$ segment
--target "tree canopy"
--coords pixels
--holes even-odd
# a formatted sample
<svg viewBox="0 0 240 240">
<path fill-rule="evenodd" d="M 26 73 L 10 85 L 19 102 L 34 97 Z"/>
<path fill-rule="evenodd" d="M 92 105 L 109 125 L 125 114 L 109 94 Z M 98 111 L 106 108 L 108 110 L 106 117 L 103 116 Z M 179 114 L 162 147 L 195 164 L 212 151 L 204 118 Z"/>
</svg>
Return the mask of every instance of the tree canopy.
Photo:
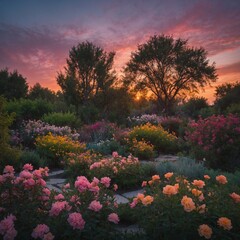
<svg viewBox="0 0 240 240">
<path fill-rule="evenodd" d="M 69 57 L 67 60 L 67 65 L 65 68 L 65 73 L 59 73 L 57 77 L 57 82 L 61 88 L 65 97 L 68 102 L 73 104 L 77 106 L 77 107 L 81 104 L 85 104 L 100 92 L 106 91 L 113 83 L 115 79 L 114 71 L 113 73 L 112 69 L 115 53 L 113 52 L 107 53 L 101 48 L 89 42 L 83 42 L 75 46 L 71 49 L 69 53 Z"/>
<path fill-rule="evenodd" d="M 199 88 L 202 88 L 212 82 L 216 81 L 217 77 L 214 62 L 211 66 L 207 57 L 207 53 L 202 47 L 198 48 L 188 47 L 188 40 L 178 39 L 174 40 L 174 38 L 170 36 L 160 35 L 155 35 L 149 39 L 146 43 L 139 45 L 137 50 L 131 54 L 131 58 L 125 69 L 127 84 L 132 84 L 136 90 L 145 89 L 149 90 L 156 98 L 160 107 L 167 113 L 171 112 L 172 107 L 177 98 L 178 98 L 190 92 L 198 92 Z"/>
<path fill-rule="evenodd" d="M 10 72 L 9 73 L 8 69 L 2 69 L 4 70 L 0 70 L 0 95 L 2 95 L 7 99 L 9 100 L 13 99 L 17 99 L 26 97 L 28 90 L 28 85 L 25 78 L 15 70 L 16 71 Z"/>
</svg>

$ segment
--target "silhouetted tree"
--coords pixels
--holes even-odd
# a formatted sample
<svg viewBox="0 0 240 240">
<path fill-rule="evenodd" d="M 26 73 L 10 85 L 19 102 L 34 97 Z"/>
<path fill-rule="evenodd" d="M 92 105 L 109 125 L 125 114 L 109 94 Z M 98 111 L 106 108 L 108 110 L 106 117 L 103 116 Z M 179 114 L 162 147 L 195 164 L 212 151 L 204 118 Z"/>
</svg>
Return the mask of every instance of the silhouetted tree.
<svg viewBox="0 0 240 240">
<path fill-rule="evenodd" d="M 68 102 L 73 104 L 78 107 L 81 104 L 85 104 L 95 97 L 99 92 L 103 92 L 108 90 L 115 80 L 115 76 L 112 70 L 113 62 L 115 54 L 114 52 L 107 53 L 101 48 L 96 46 L 92 43 L 88 42 L 84 42 L 71 49 L 69 53 L 69 57 L 67 60 L 67 65 L 65 68 L 65 73 L 59 73 L 57 77 L 57 82 L 61 88 L 63 93 L 65 97 Z"/>
<path fill-rule="evenodd" d="M 0 71 L 0 95 L 2 95 L 7 99 L 9 100 L 14 99 L 25 98 L 27 95 L 28 89 L 28 85 L 25 78 L 15 70 L 16 71 L 10 72 L 9 72 L 7 68 Z"/>
<path fill-rule="evenodd" d="M 33 100 L 36 99 L 42 99 L 50 101 L 54 101 L 56 98 L 56 97 L 55 93 L 51 90 L 47 88 L 42 87 L 39 83 L 37 83 L 32 87 L 30 89 L 28 95 L 29 99 Z"/>
<path fill-rule="evenodd" d="M 136 88 L 136 90 L 141 89 L 149 89 L 157 99 L 160 108 L 162 107 L 166 113 L 170 113 L 172 109 L 173 105 L 177 98 L 178 98 L 190 92 L 198 92 L 198 88 L 217 80 L 216 70 L 214 64 L 210 65 L 206 57 L 206 51 L 202 48 L 193 48 L 188 46 L 187 40 L 178 39 L 174 40 L 171 36 L 160 35 L 160 36 L 155 35 L 148 40 L 146 44 L 139 45 L 137 51 L 133 52 L 125 70 L 126 75 L 128 80 L 127 84 L 133 84 Z"/>
<path fill-rule="evenodd" d="M 215 105 L 218 111 L 221 113 L 225 112 L 230 106 L 240 104 L 240 83 L 238 82 L 234 83 L 226 83 L 216 87 L 215 96 L 216 96 Z"/>
</svg>

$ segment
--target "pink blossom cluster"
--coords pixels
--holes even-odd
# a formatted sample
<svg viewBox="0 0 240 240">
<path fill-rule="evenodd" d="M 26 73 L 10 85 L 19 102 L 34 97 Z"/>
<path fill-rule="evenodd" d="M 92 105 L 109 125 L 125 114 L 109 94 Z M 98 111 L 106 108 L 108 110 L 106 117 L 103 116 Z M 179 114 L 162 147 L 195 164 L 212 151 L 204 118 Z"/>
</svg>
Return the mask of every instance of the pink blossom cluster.
<svg viewBox="0 0 240 240">
<path fill-rule="evenodd" d="M 8 216 L 1 221 L 0 222 L 0 233 L 3 237 L 4 240 L 12 240 L 17 236 L 17 232 L 15 228 L 14 227 L 14 221 L 16 221 L 16 217 L 12 214 Z"/>
<path fill-rule="evenodd" d="M 113 152 L 111 158 L 105 158 L 97 162 L 95 162 L 90 166 L 90 170 L 92 170 L 100 168 L 105 168 L 109 169 L 115 174 L 119 173 L 119 171 L 126 171 L 128 167 L 135 166 L 140 164 L 138 158 L 136 158 L 131 155 L 130 154 L 127 158 L 125 157 L 119 156 L 117 152 Z"/>
<path fill-rule="evenodd" d="M 36 228 L 34 228 L 32 233 L 32 237 L 35 239 L 39 238 L 43 240 L 53 240 L 54 238 L 54 237 L 50 231 L 49 227 L 47 225 L 43 224 L 38 224 Z"/>
<path fill-rule="evenodd" d="M 194 121 L 189 124 L 189 129 L 186 133 L 186 139 L 190 144 L 195 145 L 201 147 L 204 151 L 215 150 L 219 153 L 221 152 L 221 146 L 225 146 L 227 144 L 233 144 L 240 140 L 240 118 L 236 116 L 232 115 L 226 116 L 221 115 L 217 116 L 214 115 L 205 119 L 201 119 L 196 122 Z"/>
</svg>

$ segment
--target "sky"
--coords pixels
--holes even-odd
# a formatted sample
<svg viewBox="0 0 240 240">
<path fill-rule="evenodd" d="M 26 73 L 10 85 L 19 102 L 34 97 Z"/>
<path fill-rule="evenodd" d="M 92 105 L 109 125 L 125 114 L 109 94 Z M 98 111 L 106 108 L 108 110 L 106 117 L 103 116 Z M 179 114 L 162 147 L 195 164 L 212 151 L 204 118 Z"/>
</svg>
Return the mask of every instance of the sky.
<svg viewBox="0 0 240 240">
<path fill-rule="evenodd" d="M 132 52 L 136 51 L 138 45 L 146 42 L 150 36 L 157 34 L 171 35 L 175 38 L 188 39 L 189 46 L 202 47 L 208 52 L 209 63 L 215 62 L 219 79 L 210 87 L 206 87 L 205 92 L 201 92 L 201 96 L 207 97 L 211 103 L 214 98 L 215 87 L 223 83 L 240 81 L 240 0 L 109 0 L 0 0 L 0 69 L 7 68 L 11 71 L 16 70 L 25 77 L 30 87 L 39 82 L 42 86 L 55 90 L 60 89 L 56 82 L 56 76 L 64 67 L 70 49 L 83 41 L 89 41 L 101 47 L 107 52 L 112 51 L 116 52 L 114 67 L 120 77 L 122 69 L 129 60 Z"/>
</svg>

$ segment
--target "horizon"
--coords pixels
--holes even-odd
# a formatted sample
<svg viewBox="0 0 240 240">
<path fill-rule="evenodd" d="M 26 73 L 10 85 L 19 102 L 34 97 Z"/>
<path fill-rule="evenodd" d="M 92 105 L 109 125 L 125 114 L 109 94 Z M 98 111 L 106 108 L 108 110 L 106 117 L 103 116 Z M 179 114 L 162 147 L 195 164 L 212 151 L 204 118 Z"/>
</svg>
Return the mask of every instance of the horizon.
<svg viewBox="0 0 240 240">
<path fill-rule="evenodd" d="M 240 81 L 240 1 L 234 0 L 227 2 L 223 0 L 208 1 L 204 0 L 194 0 L 190 2 L 186 0 L 159 1 L 155 0 L 146 1 L 142 0 L 129 2 L 125 0 L 79 1 L 74 0 L 68 1 L 48 1 L 44 0 L 40 2 L 27 0 L 14 1 L 0 0 L 0 69 L 7 68 L 11 71 L 16 70 L 26 78 L 30 87 L 38 82 L 43 86 L 56 91 L 60 89 L 56 81 L 57 72 L 63 70 L 70 49 L 83 41 L 89 41 L 109 52 L 115 50 L 114 68 L 120 78 L 122 68 L 129 61 L 131 52 L 136 51 L 138 45 L 146 42 L 150 36 L 161 34 L 171 35 L 175 38 L 188 39 L 189 46 L 196 47 L 203 47 L 208 53 L 207 57 L 211 63 L 215 62 L 218 76 L 217 82 L 212 84 L 212 87 L 205 87 L 205 92 L 198 95 L 207 98 L 211 103 L 214 99 L 215 87 L 221 84 Z"/>
</svg>

